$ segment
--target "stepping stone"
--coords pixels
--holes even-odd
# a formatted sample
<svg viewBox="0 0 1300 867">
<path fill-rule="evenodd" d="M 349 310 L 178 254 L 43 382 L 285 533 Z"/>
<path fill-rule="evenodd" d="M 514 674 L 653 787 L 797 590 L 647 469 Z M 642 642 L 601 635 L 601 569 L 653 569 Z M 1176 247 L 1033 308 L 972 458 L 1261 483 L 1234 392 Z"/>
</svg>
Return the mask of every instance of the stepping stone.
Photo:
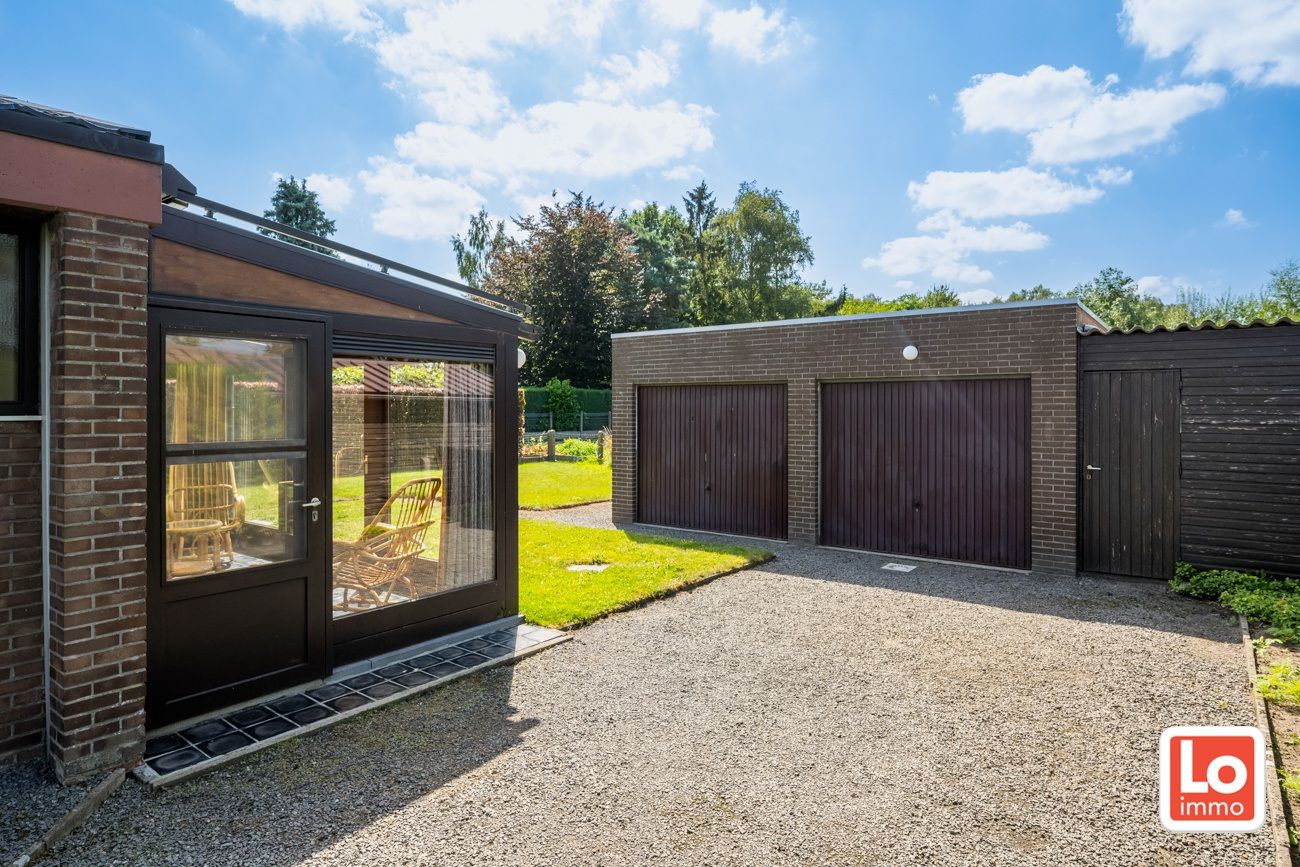
<svg viewBox="0 0 1300 867">
<path fill-rule="evenodd" d="M 189 741 L 196 744 L 206 740 L 210 740 L 220 735 L 234 731 L 234 727 L 223 720 L 218 719 L 203 722 L 181 731 L 180 734 Z"/>
<path fill-rule="evenodd" d="M 297 728 L 294 723 L 284 718 L 277 717 L 247 729 L 247 733 L 259 741 L 264 740 Z"/>
<path fill-rule="evenodd" d="M 256 742 L 253 738 L 242 732 L 233 732 L 208 741 L 200 745 L 204 752 L 213 757 L 225 754 Z"/>
<path fill-rule="evenodd" d="M 149 760 L 148 765 L 161 775 L 174 772 L 198 763 L 208 758 L 204 753 L 193 747 L 187 747 L 180 750 L 165 754 Z"/>
</svg>

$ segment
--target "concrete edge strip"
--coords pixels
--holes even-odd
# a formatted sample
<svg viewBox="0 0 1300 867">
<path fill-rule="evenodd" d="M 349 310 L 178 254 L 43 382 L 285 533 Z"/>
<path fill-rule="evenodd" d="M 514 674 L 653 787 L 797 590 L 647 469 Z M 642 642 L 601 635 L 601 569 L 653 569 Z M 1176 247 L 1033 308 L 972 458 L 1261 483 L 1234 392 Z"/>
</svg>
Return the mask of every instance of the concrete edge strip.
<svg viewBox="0 0 1300 867">
<path fill-rule="evenodd" d="M 765 552 L 766 556 L 750 562 L 722 571 L 703 576 L 618 605 L 602 612 L 588 619 L 559 628 L 567 630 L 566 634 L 612 616 L 636 610 L 679 594 L 693 591 L 716 580 L 755 568 L 777 559 L 775 552 Z"/>
<path fill-rule="evenodd" d="M 459 671 L 407 690 L 271 737 L 165 775 L 160 775 L 146 764 L 138 765 L 132 772 L 136 779 L 154 789 L 172 785 L 195 777 L 277 744 L 335 725 L 345 720 L 412 697 L 480 671 L 514 662 L 571 639 L 569 632 L 528 647 L 516 650 L 512 655 L 488 660 L 476 666 Z"/>
<path fill-rule="evenodd" d="M 1250 688 L 1257 727 L 1263 731 L 1267 740 L 1266 765 L 1270 780 L 1267 785 L 1269 822 L 1276 867 L 1291 867 L 1291 848 L 1285 818 L 1283 794 L 1274 751 L 1274 734 L 1266 702 L 1257 687 L 1258 664 L 1248 622 L 1245 616 L 1239 613 L 1238 617 L 1242 643 L 1248 667 Z"/>
<path fill-rule="evenodd" d="M 125 778 L 125 770 L 120 768 L 113 771 L 90 791 L 45 833 L 42 837 L 12 863 L 10 867 L 25 867 L 41 857 L 84 823 L 104 801 L 120 787 Z"/>
</svg>

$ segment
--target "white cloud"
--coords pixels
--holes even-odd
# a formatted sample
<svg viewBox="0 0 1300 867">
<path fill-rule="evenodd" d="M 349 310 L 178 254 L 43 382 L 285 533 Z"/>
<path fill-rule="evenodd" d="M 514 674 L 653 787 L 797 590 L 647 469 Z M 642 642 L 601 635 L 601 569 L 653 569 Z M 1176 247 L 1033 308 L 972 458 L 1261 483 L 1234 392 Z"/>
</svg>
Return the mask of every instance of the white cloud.
<svg viewBox="0 0 1300 867">
<path fill-rule="evenodd" d="M 392 153 L 378 155 L 354 183 L 379 199 L 375 228 L 405 237 L 442 235 L 449 226 L 433 212 L 444 206 L 458 227 L 469 204 L 481 202 L 486 193 L 534 203 L 537 189 L 655 170 L 668 176 L 700 174 L 690 157 L 712 147 L 714 112 L 708 106 L 654 92 L 675 84 L 676 43 L 611 55 L 558 85 L 553 76 L 592 56 L 615 15 L 618 0 L 230 0 L 238 10 L 290 30 L 311 26 L 332 28 L 371 52 L 391 87 L 417 105 L 423 120 L 395 139 Z M 621 35 L 655 23 L 691 33 L 700 43 L 759 62 L 786 54 L 802 35 L 801 25 L 780 9 L 770 9 L 753 0 L 739 10 L 702 0 L 643 0 L 636 20 L 619 19 Z M 514 70 L 524 63 L 553 72 L 529 81 L 527 103 L 505 87 L 502 69 Z M 351 188 L 343 178 L 330 178 L 323 194 L 344 202 Z M 399 196 L 398 181 L 411 183 L 416 191 L 407 203 Z"/>
<path fill-rule="evenodd" d="M 366 191 L 380 199 L 379 208 L 371 215 L 374 231 L 408 240 L 444 240 L 463 228 L 472 214 L 485 203 L 484 197 L 465 183 L 424 174 L 409 164 L 378 158 L 372 160 L 372 170 L 362 171 L 359 176 Z"/>
<path fill-rule="evenodd" d="M 709 7 L 705 0 L 643 0 L 642 4 L 654 20 L 669 27 L 680 29 L 692 29 L 698 26 Z"/>
<path fill-rule="evenodd" d="M 371 4 L 365 0 L 229 0 L 243 14 L 266 19 L 290 30 L 310 25 L 323 25 L 353 33 L 368 32 L 382 25 L 382 20 L 369 8 Z"/>
<path fill-rule="evenodd" d="M 640 198 L 633 198 L 628 201 L 625 208 L 629 211 L 637 211 L 645 207 L 646 201 Z"/>
<path fill-rule="evenodd" d="M 1130 43 L 1143 47 L 1148 57 L 1162 59 L 1187 51 L 1189 55 L 1185 72 L 1196 75 L 1206 75 L 1220 71 L 1228 72 L 1240 83 L 1265 85 L 1300 85 L 1300 0 L 1125 0 L 1120 22 Z"/>
<path fill-rule="evenodd" d="M 1094 202 L 1105 194 L 1099 188 L 1069 184 L 1049 172 L 1019 167 L 1003 171 L 930 172 L 923 182 L 909 182 L 908 194 L 919 208 L 932 211 L 949 211 L 964 218 L 979 220 L 1011 216 L 1025 216 L 1059 213 L 1079 205 Z"/>
<path fill-rule="evenodd" d="M 972 284 L 982 283 L 992 279 L 992 273 L 970 261 L 972 255 L 978 253 L 1021 252 L 1040 249 L 1049 243 L 1049 238 L 1023 222 L 1013 224 L 978 227 L 962 224 L 951 225 L 940 234 L 912 236 L 894 239 L 882 245 L 879 255 L 862 260 L 864 266 L 878 268 L 892 276 L 927 274 L 936 280 Z"/>
<path fill-rule="evenodd" d="M 1142 147 L 1163 141 L 1169 137 L 1177 124 L 1196 114 L 1219 105 L 1225 97 L 1225 89 L 1217 84 L 1184 84 L 1165 89 L 1132 90 L 1119 97 L 1110 93 L 1102 94 L 1073 116 L 1030 133 L 1031 161 L 1043 163 L 1069 163 L 1098 160 L 1130 153 Z"/>
<path fill-rule="evenodd" d="M 1252 227 L 1254 223 L 1246 218 L 1245 214 L 1241 210 L 1234 208 L 1229 208 L 1225 212 L 1219 224 L 1222 227 L 1238 229 L 1244 229 Z"/>
<path fill-rule="evenodd" d="M 1224 101 L 1225 90 L 1218 84 L 1185 84 L 1164 88 L 1130 90 L 1120 95 L 1110 91 L 1117 79 L 1112 75 L 1095 85 L 1088 72 L 1076 66 L 1061 70 L 1042 65 L 1024 75 L 997 74 L 977 76 L 971 85 L 957 95 L 966 131 L 1007 130 L 1028 135 L 1031 163 L 1062 164 L 1098 160 L 1125 154 L 1169 138 L 1177 124 Z"/>
<path fill-rule="evenodd" d="M 662 177 L 667 180 L 682 181 L 687 181 L 702 177 L 704 173 L 703 169 L 696 165 L 690 164 L 681 164 L 669 168 L 661 173 Z"/>
<path fill-rule="evenodd" d="M 1196 291 L 1200 289 L 1200 285 L 1191 282 L 1182 277 L 1167 277 L 1160 275 L 1147 275 L 1136 279 L 1138 291 L 1142 294 L 1158 298 L 1163 301 L 1169 302 L 1176 301 L 1181 291 Z"/>
<path fill-rule="evenodd" d="M 787 20 L 784 12 L 779 9 L 767 10 L 755 3 L 743 10 L 718 10 L 711 15 L 707 27 L 712 47 L 727 49 L 746 59 L 757 62 L 768 61 L 787 55 L 801 36 L 801 31 L 797 24 Z"/>
<path fill-rule="evenodd" d="M 976 289 L 963 292 L 959 292 L 958 296 L 964 304 L 986 304 L 990 303 L 997 297 L 995 293 L 987 289 Z"/>
<path fill-rule="evenodd" d="M 1122 186 L 1130 183 L 1133 177 L 1132 170 L 1119 166 L 1102 166 L 1088 175 L 1089 182 L 1102 186 Z"/>
<path fill-rule="evenodd" d="M 1002 129 L 1026 133 L 1072 116 L 1084 107 L 1097 94 L 1088 72 L 1075 65 L 1063 71 L 1044 64 L 1023 75 L 997 73 L 974 76 L 971 85 L 957 94 L 958 110 L 962 113 L 965 131 L 985 132 Z"/>
<path fill-rule="evenodd" d="M 893 288 L 898 290 L 901 292 L 906 292 L 912 289 L 916 286 L 915 282 L 911 280 L 898 280 L 893 284 Z"/>
<path fill-rule="evenodd" d="M 576 91 L 577 95 L 586 99 L 613 102 L 668 85 L 675 71 L 676 46 L 669 42 L 660 53 L 642 47 L 636 54 L 635 60 L 624 55 L 613 55 L 601 63 L 607 76 L 601 78 L 589 73 Z"/>
<path fill-rule="evenodd" d="M 708 124 L 714 113 L 706 107 L 667 100 L 654 105 L 642 106 L 624 102 L 615 104 L 588 101 L 543 103 L 487 133 L 460 126 L 426 122 L 395 140 L 398 155 L 423 167 L 462 172 L 471 168 L 505 177 L 564 172 L 592 178 L 619 176 L 668 163 L 712 146 L 713 140 Z"/>
<path fill-rule="evenodd" d="M 306 176 L 307 187 L 316 192 L 321 203 L 324 208 L 331 211 L 341 211 L 346 209 L 353 199 L 354 191 L 349 179 L 322 173 L 313 173 Z"/>
</svg>

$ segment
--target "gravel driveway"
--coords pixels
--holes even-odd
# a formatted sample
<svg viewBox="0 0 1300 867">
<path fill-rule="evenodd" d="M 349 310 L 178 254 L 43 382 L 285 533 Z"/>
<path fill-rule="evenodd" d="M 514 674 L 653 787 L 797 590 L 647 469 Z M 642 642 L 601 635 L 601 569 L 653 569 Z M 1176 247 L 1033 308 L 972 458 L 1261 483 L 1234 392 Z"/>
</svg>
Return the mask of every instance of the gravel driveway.
<svg viewBox="0 0 1300 867">
<path fill-rule="evenodd" d="M 57 864 L 758 864 L 763 863 L 896 864 L 1267 865 L 1268 834 L 1208 837 L 1166 834 L 1155 816 L 1156 745 L 1161 728 L 1176 723 L 1250 724 L 1254 718 L 1235 624 L 1206 605 L 1173 596 L 1159 583 L 1073 580 L 922 563 L 909 575 L 880 570 L 885 559 L 869 555 L 780 547 L 776 561 L 582 629 L 564 646 L 269 750 L 229 769 L 157 794 L 129 784 L 50 859 Z"/>
</svg>

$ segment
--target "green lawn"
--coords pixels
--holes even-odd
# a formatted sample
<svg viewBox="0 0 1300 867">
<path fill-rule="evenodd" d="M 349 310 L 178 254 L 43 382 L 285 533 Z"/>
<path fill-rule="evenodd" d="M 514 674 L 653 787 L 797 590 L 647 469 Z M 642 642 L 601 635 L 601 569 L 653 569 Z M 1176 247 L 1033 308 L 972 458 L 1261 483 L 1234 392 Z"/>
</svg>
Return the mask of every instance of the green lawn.
<svg viewBox="0 0 1300 867">
<path fill-rule="evenodd" d="M 532 623 L 559 628 L 576 627 L 650 599 L 669 594 L 707 578 L 770 559 L 771 553 L 761 549 L 682 540 L 641 533 L 594 529 L 532 519 L 520 519 L 519 611 Z M 566 569 L 571 564 L 609 564 L 603 572 L 573 572 Z"/>
<path fill-rule="evenodd" d="M 519 504 L 522 509 L 547 509 L 591 503 L 612 499 L 612 474 L 610 465 L 591 462 L 558 462 L 532 462 L 519 465 Z"/>
<path fill-rule="evenodd" d="M 598 502 L 611 499 L 611 468 L 607 465 L 584 462 L 534 462 L 519 465 L 519 504 L 522 509 L 544 509 Z M 333 487 L 333 534 L 336 539 L 352 541 L 358 538 L 364 525 L 362 475 L 335 477 Z M 247 518 L 275 525 L 278 512 L 278 490 L 273 484 L 243 486 L 240 491 L 246 501 Z M 411 480 L 429 475 L 441 477 L 441 471 L 414 470 L 394 473 L 391 482 L 392 491 Z M 438 534 L 431 531 L 426 540 L 427 550 L 422 556 L 429 559 L 437 559 Z"/>
</svg>

